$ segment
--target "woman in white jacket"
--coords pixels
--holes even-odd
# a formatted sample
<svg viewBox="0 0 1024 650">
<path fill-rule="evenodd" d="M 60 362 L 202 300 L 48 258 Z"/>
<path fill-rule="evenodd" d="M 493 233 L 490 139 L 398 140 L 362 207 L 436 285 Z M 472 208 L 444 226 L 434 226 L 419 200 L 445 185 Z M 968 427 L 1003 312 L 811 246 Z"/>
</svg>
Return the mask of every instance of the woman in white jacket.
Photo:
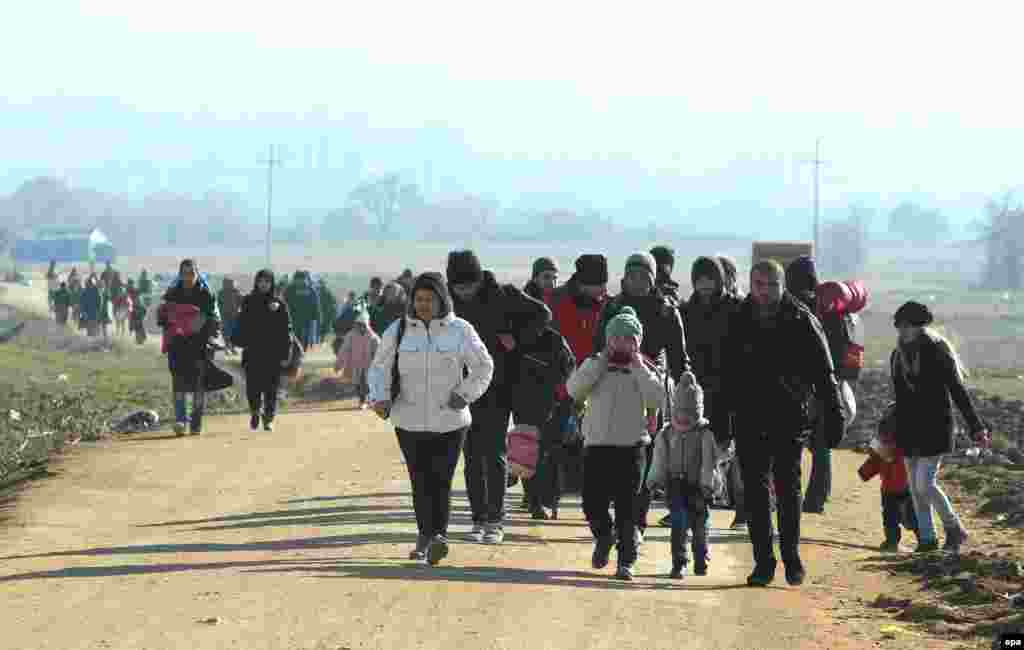
<svg viewBox="0 0 1024 650">
<path fill-rule="evenodd" d="M 483 395 L 492 380 L 494 363 L 483 342 L 471 324 L 454 316 L 450 297 L 443 277 L 437 273 L 426 273 L 416 278 L 409 314 L 395 322 L 386 330 L 368 375 L 373 410 L 382 418 L 392 420 L 409 473 L 419 536 L 409 559 L 426 559 L 434 566 L 448 555 L 447 527 L 449 522 L 451 486 L 466 432 L 471 422 L 469 405 Z"/>
</svg>

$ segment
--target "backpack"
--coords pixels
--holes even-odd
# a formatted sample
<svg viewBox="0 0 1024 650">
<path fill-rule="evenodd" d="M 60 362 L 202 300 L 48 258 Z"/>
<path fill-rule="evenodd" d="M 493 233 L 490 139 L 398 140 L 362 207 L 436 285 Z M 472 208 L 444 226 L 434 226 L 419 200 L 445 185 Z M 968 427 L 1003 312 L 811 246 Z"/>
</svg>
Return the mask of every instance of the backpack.
<svg viewBox="0 0 1024 650">
<path fill-rule="evenodd" d="M 399 349 L 405 334 L 406 326 L 406 319 L 403 315 L 399 320 L 396 338 L 395 349 L 395 354 L 391 370 L 391 404 L 396 402 L 401 390 L 401 378 L 399 370 Z"/>
<path fill-rule="evenodd" d="M 836 375 L 839 380 L 852 381 L 858 381 L 864 366 L 864 344 L 862 323 L 858 315 L 853 313 L 839 314 L 834 312 L 822 315 L 821 321 L 835 365 Z"/>
</svg>

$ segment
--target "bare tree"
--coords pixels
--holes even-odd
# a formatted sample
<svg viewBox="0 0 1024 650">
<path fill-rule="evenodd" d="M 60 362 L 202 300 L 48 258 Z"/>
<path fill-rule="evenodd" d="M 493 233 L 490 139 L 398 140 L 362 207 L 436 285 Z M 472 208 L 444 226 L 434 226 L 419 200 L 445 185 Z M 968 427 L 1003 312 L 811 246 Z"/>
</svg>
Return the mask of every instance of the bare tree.
<svg viewBox="0 0 1024 650">
<path fill-rule="evenodd" d="M 1024 206 L 1014 201 L 1013 196 L 1008 194 L 1000 201 L 990 201 L 986 207 L 986 216 L 983 221 L 974 223 L 974 227 L 982 233 L 979 239 L 986 247 L 986 261 L 984 284 L 987 288 L 1016 291 L 1022 288 L 1022 278 L 1024 251 Z"/>
<path fill-rule="evenodd" d="M 852 204 L 846 220 L 826 223 L 822 230 L 822 249 L 817 255 L 823 266 L 829 273 L 838 274 L 858 273 L 865 267 L 868 255 L 868 228 L 875 213 L 860 204 Z"/>
</svg>

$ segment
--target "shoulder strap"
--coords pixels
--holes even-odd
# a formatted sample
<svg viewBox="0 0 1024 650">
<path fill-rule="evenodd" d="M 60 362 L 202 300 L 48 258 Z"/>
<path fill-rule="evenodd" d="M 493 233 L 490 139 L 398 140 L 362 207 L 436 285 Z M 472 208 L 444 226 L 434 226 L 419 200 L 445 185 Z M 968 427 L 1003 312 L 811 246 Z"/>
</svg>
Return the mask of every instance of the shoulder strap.
<svg viewBox="0 0 1024 650">
<path fill-rule="evenodd" d="M 399 367 L 399 349 L 404 337 L 407 321 L 404 315 L 399 318 L 397 330 L 396 334 L 395 351 L 391 374 L 392 383 L 391 398 L 392 404 L 396 401 L 401 389 L 401 385 Z"/>
</svg>

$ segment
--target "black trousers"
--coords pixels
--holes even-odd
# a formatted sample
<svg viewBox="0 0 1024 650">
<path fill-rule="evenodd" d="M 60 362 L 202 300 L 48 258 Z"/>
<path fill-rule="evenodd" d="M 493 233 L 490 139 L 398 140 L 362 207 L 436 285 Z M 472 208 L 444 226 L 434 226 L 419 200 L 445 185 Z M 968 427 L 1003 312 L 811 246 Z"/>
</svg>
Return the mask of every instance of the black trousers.
<svg viewBox="0 0 1024 650">
<path fill-rule="evenodd" d="M 784 564 L 800 563 L 799 549 L 802 508 L 801 458 L 804 442 L 800 435 L 787 433 L 745 432 L 736 438 L 745 491 L 745 504 L 749 518 L 748 528 L 756 567 L 774 571 L 776 561 L 772 540 L 770 483 L 774 477 L 780 547 Z"/>
<path fill-rule="evenodd" d="M 419 535 L 430 537 L 438 535 L 446 536 L 450 518 L 452 481 L 467 430 L 461 429 L 446 433 L 434 433 L 412 432 L 396 429 L 398 441 L 405 460 L 411 483 L 414 508 Z"/>
<path fill-rule="evenodd" d="M 472 423 L 465 441 L 464 454 L 465 460 L 464 473 L 474 524 L 500 524 L 504 521 L 508 473 L 507 456 L 507 438 L 510 409 L 499 404 L 492 394 L 471 405 Z"/>
<path fill-rule="evenodd" d="M 902 527 L 906 527 L 917 535 L 918 529 L 918 523 L 910 492 L 894 493 L 881 492 L 881 499 L 883 524 L 886 542 L 899 543 L 902 536 Z"/>
<path fill-rule="evenodd" d="M 619 564 L 633 564 L 637 556 L 634 534 L 637 527 L 636 499 L 646 470 L 647 446 L 631 447 L 591 446 L 584 449 L 583 509 L 594 538 L 606 538 L 616 533 Z M 614 523 L 608 510 L 613 501 L 615 505 L 615 518 Z"/>
<path fill-rule="evenodd" d="M 276 413 L 278 394 L 281 382 L 281 369 L 279 364 L 259 366 L 259 365 L 249 364 L 246 369 L 246 392 L 251 414 L 260 413 L 262 408 L 263 416 L 268 419 L 273 418 Z"/>
</svg>

